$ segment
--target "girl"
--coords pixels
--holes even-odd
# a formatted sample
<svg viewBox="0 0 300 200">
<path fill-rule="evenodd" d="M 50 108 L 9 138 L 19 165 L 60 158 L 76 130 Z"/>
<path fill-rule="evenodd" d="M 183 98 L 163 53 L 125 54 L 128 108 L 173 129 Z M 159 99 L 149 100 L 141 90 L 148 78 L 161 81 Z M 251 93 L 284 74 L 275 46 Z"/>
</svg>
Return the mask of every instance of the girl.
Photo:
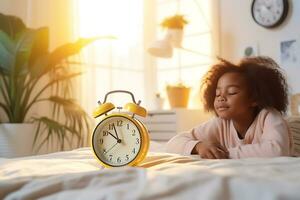
<svg viewBox="0 0 300 200">
<path fill-rule="evenodd" d="M 194 128 L 189 132 L 180 134 L 171 139 L 167 144 L 167 151 L 171 153 L 188 154 L 197 154 L 204 158 L 214 159 L 237 158 L 286 156 L 290 155 L 291 139 L 288 127 L 281 114 L 285 113 L 288 103 L 287 90 L 287 83 L 280 71 L 280 67 L 271 58 L 265 57 L 243 58 L 238 65 L 233 64 L 221 58 L 221 62 L 213 66 L 207 73 L 203 79 L 201 88 L 203 89 L 204 108 L 208 111 L 214 111 L 216 117 Z"/>
</svg>

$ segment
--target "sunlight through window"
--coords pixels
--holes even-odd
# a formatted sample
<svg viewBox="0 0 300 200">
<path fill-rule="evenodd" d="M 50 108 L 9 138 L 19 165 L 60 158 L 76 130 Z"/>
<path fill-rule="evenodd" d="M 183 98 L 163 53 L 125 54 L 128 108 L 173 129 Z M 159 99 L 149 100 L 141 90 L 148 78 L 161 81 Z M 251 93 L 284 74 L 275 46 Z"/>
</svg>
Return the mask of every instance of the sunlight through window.
<svg viewBox="0 0 300 200">
<path fill-rule="evenodd" d="M 103 99 L 104 95 L 111 90 L 122 89 L 132 91 L 138 98 L 143 100 L 144 96 L 144 83 L 143 78 L 144 74 L 143 59 L 143 54 L 144 50 L 143 43 L 143 1 L 137 0 L 77 0 L 76 8 L 77 28 L 77 37 L 115 36 L 117 40 L 100 40 L 87 47 L 81 54 L 81 62 L 85 72 L 81 82 L 82 92 L 82 101 L 88 110 L 92 110 L 98 100 Z"/>
<path fill-rule="evenodd" d="M 141 32 L 140 28 L 143 22 L 136 19 L 142 19 L 142 1 L 132 0 L 130 1 L 126 0 L 122 1 L 118 0 L 96 0 L 78 0 L 79 15 L 78 17 L 79 21 L 78 21 L 80 29 L 79 30 L 79 35 L 82 37 L 87 37 L 103 35 L 111 35 L 116 36 L 123 46 L 132 46 L 137 43 L 137 39 L 141 37 Z"/>
</svg>

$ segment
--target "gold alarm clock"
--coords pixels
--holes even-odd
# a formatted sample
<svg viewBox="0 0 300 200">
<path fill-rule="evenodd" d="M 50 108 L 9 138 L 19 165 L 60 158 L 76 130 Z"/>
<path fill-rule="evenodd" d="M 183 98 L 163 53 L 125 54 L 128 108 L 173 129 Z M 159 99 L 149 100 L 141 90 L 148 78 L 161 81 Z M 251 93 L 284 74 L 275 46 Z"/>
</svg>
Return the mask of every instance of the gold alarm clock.
<svg viewBox="0 0 300 200">
<path fill-rule="evenodd" d="M 136 102 L 134 96 L 131 92 L 123 90 L 115 90 L 107 93 L 102 104 L 99 100 L 98 102 L 99 106 L 94 110 L 93 115 L 96 118 L 104 115 L 103 119 L 98 123 L 92 134 L 92 147 L 95 155 L 102 165 L 106 167 L 136 166 L 138 164 L 145 158 L 149 148 L 149 135 L 147 129 L 143 123 L 134 116 L 137 115 L 145 118 L 147 114 L 146 109 L 140 106 L 141 101 Z M 131 95 L 133 102 L 127 103 L 124 107 L 116 107 L 120 111 L 109 113 L 115 109 L 114 103 L 106 102 L 107 96 L 113 93 L 126 93 Z M 126 112 L 120 112 L 123 108 Z"/>
</svg>

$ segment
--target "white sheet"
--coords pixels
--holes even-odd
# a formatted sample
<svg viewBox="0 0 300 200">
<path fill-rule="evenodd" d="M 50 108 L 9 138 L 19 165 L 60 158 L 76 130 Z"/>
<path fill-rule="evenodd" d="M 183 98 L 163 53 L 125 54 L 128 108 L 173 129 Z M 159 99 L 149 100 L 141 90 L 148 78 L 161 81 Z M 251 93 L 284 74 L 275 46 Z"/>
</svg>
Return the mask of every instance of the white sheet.
<svg viewBox="0 0 300 200">
<path fill-rule="evenodd" d="M 0 159 L 0 199 L 74 199 L 145 199 L 228 199 L 300 199 L 300 158 L 279 157 L 279 158 L 229 160 L 210 160 L 200 159 L 195 156 L 184 156 L 155 152 L 150 152 L 140 167 L 129 167 L 110 169 L 103 169 L 94 158 L 90 148 L 83 148 L 76 150 L 45 155 L 13 159 Z"/>
</svg>

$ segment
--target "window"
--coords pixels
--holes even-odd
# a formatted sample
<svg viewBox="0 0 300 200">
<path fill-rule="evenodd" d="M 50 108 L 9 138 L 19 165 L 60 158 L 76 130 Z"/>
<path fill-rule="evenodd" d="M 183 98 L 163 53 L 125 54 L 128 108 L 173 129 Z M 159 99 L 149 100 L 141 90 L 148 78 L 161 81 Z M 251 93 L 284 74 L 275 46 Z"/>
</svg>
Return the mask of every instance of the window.
<svg viewBox="0 0 300 200">
<path fill-rule="evenodd" d="M 137 100 L 142 100 L 142 104 L 148 108 L 151 107 L 151 101 L 157 91 L 165 92 L 166 84 L 182 81 L 193 88 L 191 95 L 197 102 L 190 102 L 191 107 L 199 107 L 199 100 L 198 91 L 200 80 L 203 75 L 207 70 L 209 65 L 213 62 L 212 56 L 216 50 L 215 45 L 217 42 L 216 38 L 212 32 L 212 13 L 214 1 L 186 0 L 182 1 L 174 0 L 101 0 L 94 1 L 90 0 L 76 0 L 75 7 L 77 22 L 75 26 L 76 37 L 87 37 L 111 35 L 116 36 L 117 40 L 100 40 L 85 48 L 80 55 L 82 56 L 78 61 L 82 69 L 85 73 L 81 77 L 80 92 L 81 102 L 89 113 L 93 110 L 98 100 L 103 100 L 104 96 L 108 91 L 118 89 L 129 90 L 133 92 Z M 189 22 L 185 29 L 183 44 L 185 48 L 199 53 L 200 52 L 209 56 L 200 55 L 189 51 L 175 49 L 174 56 L 170 59 L 157 59 L 147 54 L 145 50 L 149 42 L 161 37 L 164 33 L 159 25 L 163 18 L 174 14 L 178 12 L 185 15 Z M 127 97 L 117 96 L 119 103 L 121 99 L 125 102 L 131 100 Z M 113 96 L 111 102 L 117 97 Z"/>
<path fill-rule="evenodd" d="M 163 93 L 167 84 L 174 84 L 180 82 L 192 87 L 190 107 L 199 107 L 199 93 L 200 81 L 202 77 L 214 60 L 214 57 L 216 49 L 217 39 L 214 34 L 217 30 L 216 29 L 217 24 L 215 22 L 216 18 L 213 17 L 215 8 L 216 9 L 215 1 L 187 0 L 182 1 L 176 0 L 156 0 L 157 10 L 157 25 L 166 17 L 171 16 L 177 13 L 183 14 L 189 23 L 185 26 L 183 42 L 182 46 L 188 50 L 178 49 L 174 49 L 172 58 L 168 59 L 157 58 L 157 74 L 158 90 Z M 157 38 L 162 38 L 165 34 L 161 27 L 157 26 Z"/>
<path fill-rule="evenodd" d="M 84 73 L 81 77 L 81 101 L 84 107 L 90 112 L 94 109 L 98 100 L 103 101 L 105 95 L 108 91 L 118 89 L 129 90 L 133 92 L 137 100 L 144 100 L 144 76 L 143 57 L 144 53 L 143 40 L 143 1 L 137 0 L 99 0 L 95 1 L 89 0 L 76 0 L 75 8 L 77 20 L 76 27 L 77 37 L 111 36 L 115 36 L 116 40 L 106 40 L 108 39 L 99 40 L 85 48 L 82 52 L 79 61 Z M 116 98 L 125 102 L 131 101 L 130 96 L 122 95 L 113 95 L 108 99 L 111 101 Z"/>
</svg>

